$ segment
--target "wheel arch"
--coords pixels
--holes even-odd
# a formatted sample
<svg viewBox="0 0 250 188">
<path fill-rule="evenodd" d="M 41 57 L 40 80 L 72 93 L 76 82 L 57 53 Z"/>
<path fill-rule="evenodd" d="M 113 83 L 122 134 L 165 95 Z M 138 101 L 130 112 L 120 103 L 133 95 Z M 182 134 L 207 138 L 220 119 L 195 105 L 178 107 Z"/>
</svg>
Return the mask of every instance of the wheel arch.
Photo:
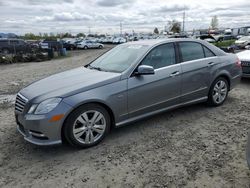
<svg viewBox="0 0 250 188">
<path fill-rule="evenodd" d="M 222 75 L 218 75 L 214 80 L 218 79 L 217 78 L 221 77 L 227 80 L 229 88 L 228 88 L 230 92 L 231 81 L 230 78 L 227 74 L 220 74 Z"/>
<path fill-rule="evenodd" d="M 217 79 L 221 77 L 227 80 L 229 88 L 229 92 L 231 87 L 231 82 L 230 75 L 225 72 L 224 72 L 222 73 L 221 73 L 215 76 L 212 81 L 211 84 L 211 86 L 213 82 Z"/>
<path fill-rule="evenodd" d="M 115 118 L 114 113 L 110 107 L 106 104 L 100 101 L 90 101 L 88 102 L 82 103 L 74 107 L 73 107 L 71 111 L 67 113 L 66 117 L 65 117 L 61 127 L 61 136 L 62 142 L 65 142 L 65 137 L 63 133 L 63 128 L 64 130 L 65 123 L 70 114 L 80 107 L 84 105 L 91 104 L 96 104 L 101 106 L 106 109 L 110 116 L 111 125 L 111 129 L 115 127 Z"/>
</svg>

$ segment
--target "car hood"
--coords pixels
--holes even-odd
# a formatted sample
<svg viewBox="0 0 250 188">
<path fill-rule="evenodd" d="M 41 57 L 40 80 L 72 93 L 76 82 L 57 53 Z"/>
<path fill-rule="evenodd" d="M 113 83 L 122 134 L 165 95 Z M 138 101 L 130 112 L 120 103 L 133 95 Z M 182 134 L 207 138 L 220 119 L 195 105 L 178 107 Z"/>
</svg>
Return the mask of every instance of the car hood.
<svg viewBox="0 0 250 188">
<path fill-rule="evenodd" d="M 235 43 L 239 43 L 237 44 L 248 42 L 245 40 L 236 40 Z"/>
<path fill-rule="evenodd" d="M 40 102 L 43 100 L 53 97 L 65 97 L 73 95 L 82 92 L 98 87 L 115 82 L 120 80 L 121 74 L 117 73 L 105 72 L 96 70 L 92 70 L 82 67 L 74 69 L 53 75 L 35 82 L 29 85 L 19 92 L 29 100 L 36 100 L 33 102 Z"/>
<path fill-rule="evenodd" d="M 250 61 L 250 50 L 245 50 L 236 54 L 240 60 Z"/>
</svg>

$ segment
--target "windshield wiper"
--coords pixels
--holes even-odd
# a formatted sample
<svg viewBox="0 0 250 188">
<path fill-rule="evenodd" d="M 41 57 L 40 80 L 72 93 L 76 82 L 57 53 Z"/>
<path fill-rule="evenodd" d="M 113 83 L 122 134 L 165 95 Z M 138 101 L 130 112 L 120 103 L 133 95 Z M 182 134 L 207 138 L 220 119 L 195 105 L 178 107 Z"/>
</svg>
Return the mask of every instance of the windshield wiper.
<svg viewBox="0 0 250 188">
<path fill-rule="evenodd" d="M 91 69 L 94 69 L 99 71 L 103 71 L 102 68 L 89 65 L 88 67 Z"/>
</svg>

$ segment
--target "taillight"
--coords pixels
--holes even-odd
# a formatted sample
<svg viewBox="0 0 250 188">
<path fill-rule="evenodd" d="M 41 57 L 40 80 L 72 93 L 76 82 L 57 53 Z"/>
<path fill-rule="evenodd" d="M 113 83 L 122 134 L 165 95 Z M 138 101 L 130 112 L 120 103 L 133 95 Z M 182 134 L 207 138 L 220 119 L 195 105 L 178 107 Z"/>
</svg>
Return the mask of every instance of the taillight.
<svg viewBox="0 0 250 188">
<path fill-rule="evenodd" d="M 241 65 L 241 61 L 238 59 L 237 58 L 236 66 L 240 68 L 243 67 Z"/>
</svg>

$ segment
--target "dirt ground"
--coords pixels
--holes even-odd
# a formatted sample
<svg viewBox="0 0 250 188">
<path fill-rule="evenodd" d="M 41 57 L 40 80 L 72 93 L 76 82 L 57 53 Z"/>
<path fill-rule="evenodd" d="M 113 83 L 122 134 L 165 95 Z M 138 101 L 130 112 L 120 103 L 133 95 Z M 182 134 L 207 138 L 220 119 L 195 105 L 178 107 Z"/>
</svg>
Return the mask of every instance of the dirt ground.
<svg viewBox="0 0 250 188">
<path fill-rule="evenodd" d="M 98 187 L 102 188 L 109 187 L 207 187 L 215 188 L 228 187 L 242 188 L 250 186 L 250 172 L 246 163 L 245 151 L 247 135 L 250 125 L 250 80 L 242 80 L 236 89 L 230 92 L 228 99 L 223 106 L 215 108 L 208 107 L 204 104 L 193 105 L 158 115 L 153 117 L 112 131 L 104 141 L 96 147 L 83 150 L 78 150 L 65 146 L 40 147 L 27 143 L 17 131 L 14 116 L 13 96 L 25 85 L 49 75 L 83 65 L 110 48 L 109 46 L 101 50 L 91 50 L 76 52 L 70 57 L 46 62 L 5 65 L 0 65 L 0 187 Z"/>
</svg>

